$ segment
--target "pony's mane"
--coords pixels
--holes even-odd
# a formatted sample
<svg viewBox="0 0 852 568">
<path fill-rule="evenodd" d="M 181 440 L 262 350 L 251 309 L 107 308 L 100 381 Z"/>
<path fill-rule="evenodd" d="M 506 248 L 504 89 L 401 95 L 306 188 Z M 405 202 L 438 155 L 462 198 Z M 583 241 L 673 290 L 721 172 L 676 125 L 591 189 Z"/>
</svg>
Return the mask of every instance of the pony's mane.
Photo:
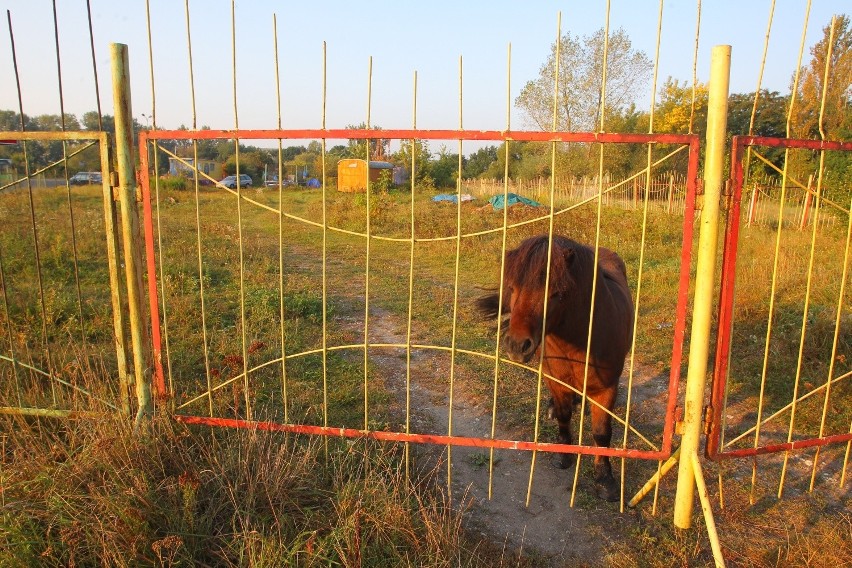
<svg viewBox="0 0 852 568">
<path fill-rule="evenodd" d="M 543 288 L 545 281 L 549 239 L 547 235 L 539 235 L 525 240 L 515 249 L 508 254 L 505 269 L 506 277 L 517 286 L 524 288 Z M 553 246 L 551 256 L 550 289 L 552 293 L 564 292 L 572 289 L 591 267 L 593 260 L 589 258 L 588 248 L 570 239 L 560 236 L 553 236 Z"/>
</svg>

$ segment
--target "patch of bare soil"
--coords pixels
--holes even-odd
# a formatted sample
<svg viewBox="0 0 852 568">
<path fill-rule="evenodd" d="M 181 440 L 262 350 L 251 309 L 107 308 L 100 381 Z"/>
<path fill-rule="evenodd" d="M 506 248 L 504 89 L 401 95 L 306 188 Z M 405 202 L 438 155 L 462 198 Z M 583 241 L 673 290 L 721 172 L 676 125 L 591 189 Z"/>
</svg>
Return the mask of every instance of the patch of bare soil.
<svg viewBox="0 0 852 568">
<path fill-rule="evenodd" d="M 446 483 L 448 457 L 451 463 L 452 497 L 461 505 L 468 505 L 469 526 L 491 541 L 503 546 L 508 558 L 523 551 L 553 565 L 599 565 L 606 554 L 609 543 L 624 536 L 628 528 L 636 522 L 636 513 L 627 509 L 620 514 L 618 503 L 606 503 L 595 496 L 591 474 L 592 458 L 583 457 L 574 507 L 570 506 L 574 469 L 561 470 L 552 465 L 552 455 L 544 452 L 537 455 L 528 504 L 527 497 L 533 453 L 511 450 L 495 450 L 491 498 L 489 494 L 489 449 L 455 446 L 449 452 L 445 446 L 417 445 L 413 450 L 419 468 L 436 468 Z M 449 375 L 449 358 L 429 352 L 414 350 L 411 356 L 410 382 L 411 431 L 421 433 L 446 434 L 449 426 L 449 394 L 446 384 L 434 379 Z M 483 402 L 460 387 L 454 391 L 452 411 L 452 435 L 487 438 L 491 435 L 491 402 Z M 651 368 L 637 368 L 634 372 L 631 403 L 638 416 L 652 417 L 652 421 L 661 423 L 667 396 L 668 377 Z M 377 349 L 370 353 L 374 371 L 397 396 L 398 418 L 404 423 L 406 360 L 404 349 Z M 370 343 L 405 344 L 406 322 L 381 308 L 372 308 L 369 328 Z M 497 425 L 495 436 L 502 439 L 519 439 L 516 434 Z M 352 333 L 363 333 L 362 322 L 352 322 Z M 620 460 L 612 460 L 617 477 Z M 625 502 L 633 495 L 625 489 Z M 644 483 L 644 477 L 632 485 Z"/>
</svg>

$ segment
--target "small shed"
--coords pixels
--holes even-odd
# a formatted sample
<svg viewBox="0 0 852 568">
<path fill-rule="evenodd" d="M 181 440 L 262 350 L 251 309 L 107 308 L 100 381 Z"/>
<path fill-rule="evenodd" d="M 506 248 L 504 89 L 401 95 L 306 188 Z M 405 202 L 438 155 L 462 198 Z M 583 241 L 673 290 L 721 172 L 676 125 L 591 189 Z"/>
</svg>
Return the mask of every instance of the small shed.
<svg viewBox="0 0 852 568">
<path fill-rule="evenodd" d="M 367 185 L 367 161 L 362 159 L 343 159 L 338 162 L 338 172 L 337 185 L 338 191 L 349 192 L 365 192 Z M 378 182 L 380 174 L 384 171 L 393 172 L 395 166 L 389 162 L 379 161 L 369 161 L 369 179 L 371 183 Z"/>
<path fill-rule="evenodd" d="M 194 159 L 190 157 L 178 159 L 169 157 L 169 174 L 173 176 L 177 176 L 181 175 L 185 177 L 191 178 L 195 175 L 193 171 Z M 222 177 L 223 173 L 221 165 L 213 160 L 198 159 L 198 171 L 218 180 Z"/>
</svg>

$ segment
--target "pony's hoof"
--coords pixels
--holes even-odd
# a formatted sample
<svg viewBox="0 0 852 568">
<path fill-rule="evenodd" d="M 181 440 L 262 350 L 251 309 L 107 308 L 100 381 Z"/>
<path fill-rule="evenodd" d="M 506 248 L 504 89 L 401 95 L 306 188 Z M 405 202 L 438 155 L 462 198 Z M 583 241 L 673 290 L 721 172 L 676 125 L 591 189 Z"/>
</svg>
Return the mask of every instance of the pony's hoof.
<svg viewBox="0 0 852 568">
<path fill-rule="evenodd" d="M 609 502 L 617 502 L 620 498 L 619 486 L 613 478 L 598 480 L 595 481 L 596 492 L 598 497 Z"/>
<path fill-rule="evenodd" d="M 569 469 L 575 464 L 576 460 L 576 454 L 564 453 L 561 454 L 557 453 L 552 455 L 551 462 L 556 468 L 561 469 Z"/>
</svg>

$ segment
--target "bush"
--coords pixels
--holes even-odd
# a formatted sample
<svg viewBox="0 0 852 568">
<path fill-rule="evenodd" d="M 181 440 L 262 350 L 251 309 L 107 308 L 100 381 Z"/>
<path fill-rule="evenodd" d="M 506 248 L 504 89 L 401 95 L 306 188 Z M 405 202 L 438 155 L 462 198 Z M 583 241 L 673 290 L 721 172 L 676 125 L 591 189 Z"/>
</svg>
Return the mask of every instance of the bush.
<svg viewBox="0 0 852 568">
<path fill-rule="evenodd" d="M 165 175 L 160 177 L 159 184 L 160 189 L 168 191 L 185 191 L 190 189 L 191 185 L 190 181 L 186 178 L 182 176 Z"/>
</svg>

